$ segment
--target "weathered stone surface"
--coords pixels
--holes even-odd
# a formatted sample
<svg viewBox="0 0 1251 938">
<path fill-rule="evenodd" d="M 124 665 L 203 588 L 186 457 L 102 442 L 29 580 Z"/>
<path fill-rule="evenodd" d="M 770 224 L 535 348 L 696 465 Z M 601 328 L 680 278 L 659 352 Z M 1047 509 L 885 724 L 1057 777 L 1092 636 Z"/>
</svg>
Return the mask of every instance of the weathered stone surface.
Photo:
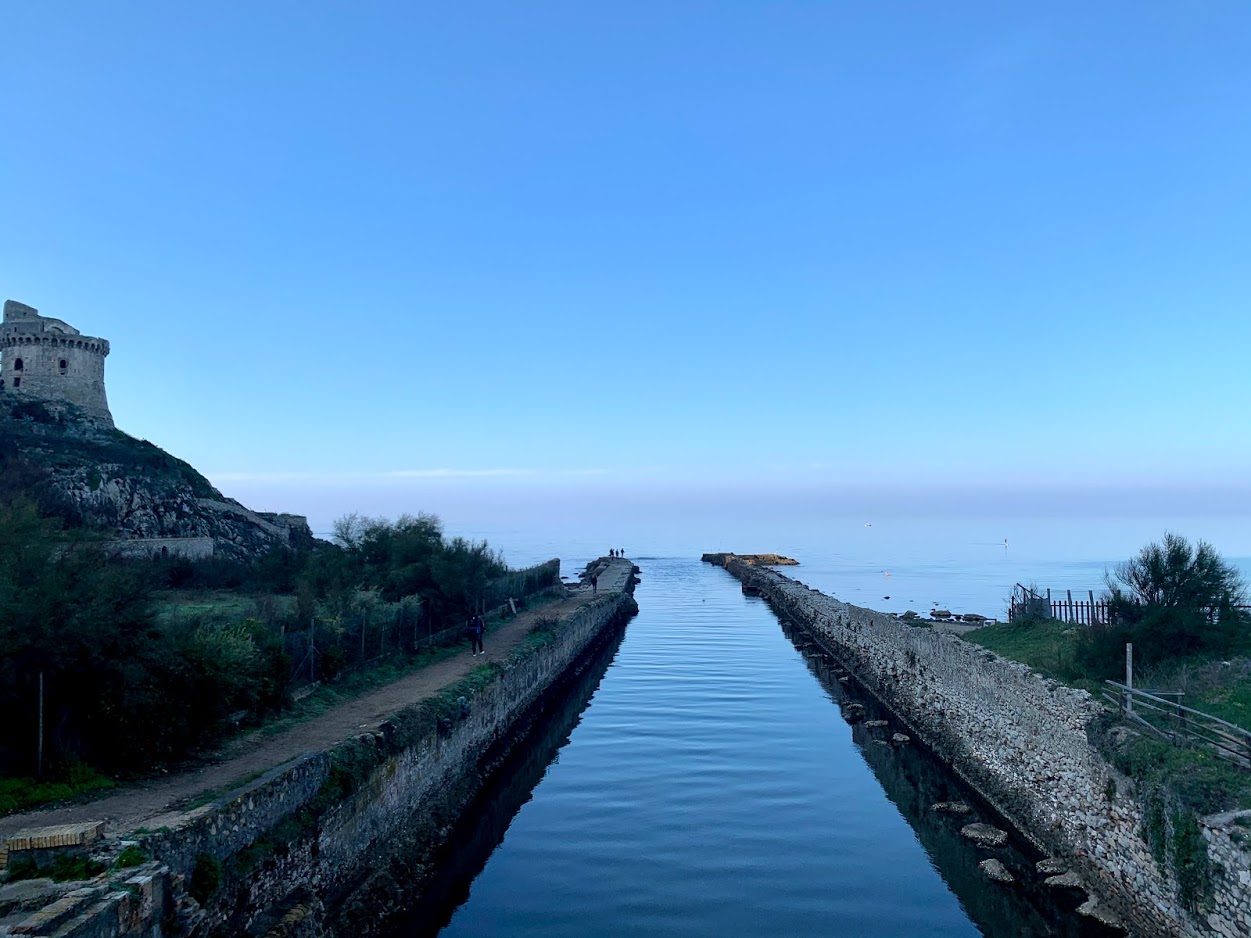
<svg viewBox="0 0 1251 938">
<path fill-rule="evenodd" d="M 733 553 L 704 553 L 701 558 L 702 562 L 707 562 L 720 566 L 726 566 L 728 562 L 735 561 L 749 565 L 768 566 L 788 566 L 799 565 L 799 562 L 791 558 L 771 553 L 738 555 Z"/>
<path fill-rule="evenodd" d="M 1068 863 L 1062 860 L 1053 858 L 1039 860 L 1035 866 L 1038 873 L 1044 876 L 1054 876 L 1061 875 L 1069 871 L 1069 867 Z"/>
<path fill-rule="evenodd" d="M 992 847 L 999 847 L 1005 845 L 1008 839 L 1007 833 L 988 824 L 978 822 L 967 825 L 961 829 L 961 835 L 981 846 Z"/>
<path fill-rule="evenodd" d="M 979 865 L 979 867 L 989 880 L 1002 884 L 1012 884 L 1016 882 L 1015 878 L 998 859 L 991 858 L 982 861 Z"/>
<path fill-rule="evenodd" d="M 1083 880 L 1077 873 L 1070 871 L 1064 873 L 1047 877 L 1042 883 L 1050 888 L 1061 889 L 1072 889 L 1083 890 L 1086 888 Z"/>
<path fill-rule="evenodd" d="M 1111 910 L 1092 897 L 1088 899 L 1079 906 L 1077 910 L 1080 915 L 1096 921 L 1106 928 L 1122 932 L 1126 929 L 1120 918 Z"/>
<path fill-rule="evenodd" d="M 901 733 L 895 733 L 892 737 L 892 742 L 896 745 L 907 745 L 911 740 L 908 735 Z"/>
<path fill-rule="evenodd" d="M 871 728 L 881 728 L 889 725 L 889 721 L 878 719 L 868 720 L 864 722 L 864 726 Z"/>
<path fill-rule="evenodd" d="M 966 815 L 972 812 L 970 806 L 963 802 L 940 802 L 932 805 L 930 810 L 940 813 L 945 813 L 959 815 Z"/>
</svg>

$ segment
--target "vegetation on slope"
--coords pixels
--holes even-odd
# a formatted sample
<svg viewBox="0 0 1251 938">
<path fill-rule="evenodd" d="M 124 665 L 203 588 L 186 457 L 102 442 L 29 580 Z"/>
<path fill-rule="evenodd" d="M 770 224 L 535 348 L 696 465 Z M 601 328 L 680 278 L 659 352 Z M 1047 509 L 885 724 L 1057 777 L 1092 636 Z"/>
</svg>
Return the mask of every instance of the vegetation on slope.
<svg viewBox="0 0 1251 938">
<path fill-rule="evenodd" d="M 1210 545 L 1169 534 L 1117 568 L 1108 583 L 1112 622 L 1087 627 L 1045 618 L 1016 620 L 971 631 L 967 639 L 1070 685 L 1086 688 L 1100 698 L 1107 679 L 1124 681 L 1125 643 L 1134 643 L 1135 686 L 1184 692 L 1184 704 L 1251 730 L 1251 619 L 1243 607 L 1247 591 L 1236 569 L 1221 559 Z M 1137 781 L 1144 797 L 1167 804 L 1170 810 L 1209 812 L 1251 806 L 1251 772 L 1215 755 L 1210 749 L 1158 739 L 1130 725 L 1129 732 L 1117 729 L 1120 720 L 1110 715 L 1104 725 L 1094 728 L 1095 741 L 1118 768 Z"/>
<path fill-rule="evenodd" d="M 457 641 L 469 611 L 560 585 L 556 563 L 514 572 L 485 544 L 446 537 L 432 515 L 388 521 L 349 518 L 340 523 L 341 542 L 303 551 L 276 549 L 253 562 L 239 559 L 125 561 L 104 553 L 94 532 L 67 524 L 66 517 L 13 492 L 0 506 L 0 713 L 0 778 L 0 814 L 108 783 L 108 777 L 159 769 L 213 746 L 241 725 L 254 724 L 287 708 L 296 683 L 336 681 L 372 669 L 390 673 L 410 667 L 441 642 Z M 40 764 L 38 724 L 43 701 L 43 756 Z"/>
</svg>

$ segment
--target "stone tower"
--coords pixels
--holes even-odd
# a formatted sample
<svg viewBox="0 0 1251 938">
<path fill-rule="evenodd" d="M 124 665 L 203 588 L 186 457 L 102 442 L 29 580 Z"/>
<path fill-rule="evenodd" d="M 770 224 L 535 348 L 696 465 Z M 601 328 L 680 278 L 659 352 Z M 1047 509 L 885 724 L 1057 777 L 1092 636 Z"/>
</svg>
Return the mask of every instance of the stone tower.
<svg viewBox="0 0 1251 938">
<path fill-rule="evenodd" d="M 111 350 L 108 340 L 84 335 L 62 320 L 41 316 L 36 309 L 13 300 L 5 300 L 0 327 L 0 393 L 71 404 L 110 427 L 113 423 L 106 396 L 104 380 L 104 360 Z"/>
</svg>

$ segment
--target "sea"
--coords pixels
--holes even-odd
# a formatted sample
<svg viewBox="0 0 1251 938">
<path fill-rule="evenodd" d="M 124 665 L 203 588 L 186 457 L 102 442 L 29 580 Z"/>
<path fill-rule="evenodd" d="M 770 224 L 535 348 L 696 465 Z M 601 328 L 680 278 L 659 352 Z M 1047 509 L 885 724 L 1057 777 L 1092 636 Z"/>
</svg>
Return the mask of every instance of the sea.
<svg viewBox="0 0 1251 938">
<path fill-rule="evenodd" d="M 1014 587 L 1019 584 L 1062 599 L 1071 593 L 1075 601 L 1104 593 L 1118 566 L 1167 532 L 1210 543 L 1251 581 L 1251 515 L 1201 516 L 959 517 L 955 516 L 883 517 L 796 512 L 790 506 L 726 502 L 720 511 L 699 510 L 686 519 L 678 506 L 638 518 L 623 513 L 600 520 L 593 514 L 493 524 L 444 520 L 449 534 L 487 541 L 517 567 L 559 556 L 564 574 L 573 578 L 589 561 L 616 547 L 641 565 L 650 558 L 698 558 L 703 552 L 776 553 L 796 559 L 800 566 L 783 568 L 784 573 L 847 602 L 887 612 L 946 610 L 1004 620 Z"/>
<path fill-rule="evenodd" d="M 962 820 L 930 810 L 938 801 L 965 800 L 977 819 L 998 823 L 993 810 L 918 747 L 889 745 L 894 726 L 880 732 L 846 716 L 854 691 L 759 598 L 745 596 L 727 572 L 699 560 L 703 551 L 774 552 L 799 561 L 783 572 L 849 602 L 891 612 L 936 608 L 1003 619 L 1015 583 L 1082 596 L 1099 592 L 1116 565 L 1167 531 L 1209 541 L 1248 573 L 1251 550 L 1245 518 L 903 518 L 732 511 L 686 519 L 677 505 L 660 516 L 619 512 L 609 527 L 601 513 L 574 510 L 544 525 L 535 519 L 468 524 L 444 516 L 446 533 L 487 541 L 517 567 L 559 556 L 564 575 L 574 578 L 587 562 L 617 547 L 640 567 L 639 613 L 558 703 L 540 734 L 502 769 L 454 830 L 433 887 L 412 896 L 409 912 L 391 925 L 395 936 L 761 936 L 1103 938 L 1104 931 L 1075 912 L 1079 898 L 1043 888 L 1033 866 L 1040 857 L 1016 840 L 998 851 L 975 847 L 959 836 Z M 978 866 L 992 855 L 1017 877 L 1017 886 L 990 883 Z M 871 716 L 886 718 L 871 699 L 860 698 Z"/>
</svg>

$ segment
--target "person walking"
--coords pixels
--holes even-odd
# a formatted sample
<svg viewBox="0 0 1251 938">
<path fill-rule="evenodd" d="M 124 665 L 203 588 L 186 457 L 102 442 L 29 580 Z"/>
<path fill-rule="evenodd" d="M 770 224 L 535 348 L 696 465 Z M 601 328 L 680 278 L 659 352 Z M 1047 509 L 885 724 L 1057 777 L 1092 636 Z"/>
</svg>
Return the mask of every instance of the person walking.
<svg viewBox="0 0 1251 938">
<path fill-rule="evenodd" d="M 475 613 L 471 617 L 467 625 L 466 630 L 471 642 L 471 656 L 476 656 L 480 653 L 485 654 L 483 643 L 483 637 L 485 630 L 485 626 L 483 621 L 479 615 Z"/>
<path fill-rule="evenodd" d="M 590 579 L 593 591 L 593 595 L 597 595 L 598 576 L 593 573 Z"/>
</svg>

